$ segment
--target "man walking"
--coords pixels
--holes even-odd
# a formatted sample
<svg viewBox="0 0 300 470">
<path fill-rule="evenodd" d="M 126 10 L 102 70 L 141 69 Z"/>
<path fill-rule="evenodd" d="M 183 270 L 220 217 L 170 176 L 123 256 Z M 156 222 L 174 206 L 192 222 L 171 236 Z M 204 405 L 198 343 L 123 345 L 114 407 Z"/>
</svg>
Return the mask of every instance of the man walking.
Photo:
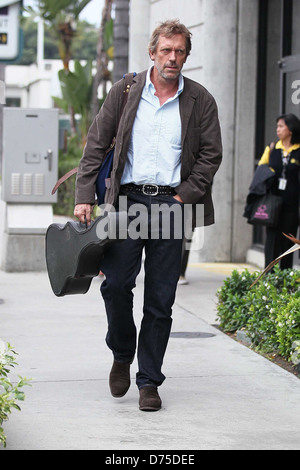
<svg viewBox="0 0 300 470">
<path fill-rule="evenodd" d="M 204 205 L 204 225 L 214 224 L 214 212 L 211 195 L 211 189 L 213 178 L 221 162 L 222 151 L 220 130 L 216 104 L 209 92 L 199 84 L 182 76 L 181 70 L 191 51 L 191 32 L 175 19 L 160 24 L 153 32 L 149 45 L 149 54 L 154 66 L 135 76 L 129 92 L 127 104 L 120 120 L 116 141 L 113 169 L 106 193 L 106 202 L 118 207 L 119 195 L 126 196 L 128 208 L 141 203 L 148 214 L 147 236 L 130 237 L 121 243 L 113 244 L 106 252 L 100 268 L 106 276 L 100 289 L 105 302 L 108 322 L 107 345 L 112 351 L 114 359 L 109 379 L 111 393 L 115 397 L 124 396 L 130 385 L 130 366 L 137 351 L 138 367 L 136 381 L 139 391 L 139 408 L 144 411 L 155 411 L 161 409 L 161 400 L 157 390 L 165 378 L 161 370 L 171 328 L 171 315 L 181 266 L 182 239 L 176 235 L 175 221 L 170 218 L 170 236 L 164 236 L 160 219 L 157 233 L 153 237 L 151 211 L 154 205 L 180 206 L 181 212 L 185 204 Z M 114 84 L 91 127 L 77 175 L 75 215 L 82 221 L 91 219 L 92 207 L 95 202 L 95 183 L 105 152 L 116 132 L 123 98 L 123 80 Z M 145 250 L 144 308 L 137 346 L 137 334 L 133 316 L 133 290 L 136 278 L 140 270 L 143 250 Z"/>
</svg>

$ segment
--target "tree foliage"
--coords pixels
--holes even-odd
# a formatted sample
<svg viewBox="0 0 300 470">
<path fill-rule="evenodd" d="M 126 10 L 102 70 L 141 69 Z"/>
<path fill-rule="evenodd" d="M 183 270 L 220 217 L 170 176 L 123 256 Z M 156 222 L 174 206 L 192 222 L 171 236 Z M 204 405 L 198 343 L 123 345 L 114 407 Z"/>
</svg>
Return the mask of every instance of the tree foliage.
<svg viewBox="0 0 300 470">
<path fill-rule="evenodd" d="M 93 81 L 92 70 L 92 62 L 88 61 L 84 67 L 77 59 L 74 64 L 74 72 L 65 73 L 64 69 L 59 71 L 59 78 L 61 86 L 62 98 L 57 97 L 53 97 L 56 104 L 67 113 L 70 106 L 72 106 L 75 114 L 79 114 L 81 116 L 80 123 L 80 135 L 82 139 L 82 144 L 84 145 L 86 137 L 91 121 L 91 102 Z"/>
<path fill-rule="evenodd" d="M 76 125 L 75 114 L 81 114 L 81 137 L 84 142 L 87 131 L 92 119 L 99 109 L 98 90 L 100 83 L 104 83 L 103 92 L 104 96 L 106 92 L 105 84 L 110 78 L 110 73 L 108 69 L 108 65 L 113 53 L 113 23 L 111 17 L 111 11 L 113 0 L 105 0 L 100 27 L 95 45 L 97 45 L 95 57 L 96 61 L 96 74 L 94 78 L 92 75 L 92 65 L 90 60 L 84 68 L 80 65 L 79 60 L 75 61 L 75 71 L 71 72 L 69 64 L 73 53 L 75 41 L 78 36 L 79 15 L 89 2 L 91 0 L 65 0 L 58 2 L 55 0 L 37 0 L 36 5 L 36 12 L 31 8 L 26 10 L 37 15 L 41 18 L 49 25 L 50 31 L 58 38 L 57 46 L 60 58 L 62 59 L 64 69 L 59 72 L 59 78 L 62 90 L 63 98 L 56 98 L 56 104 L 66 112 L 68 107 L 71 123 L 71 131 L 73 136 L 77 133 Z"/>
<path fill-rule="evenodd" d="M 94 60 L 96 56 L 98 35 L 97 28 L 85 21 L 79 20 L 77 24 L 77 32 L 72 45 L 72 59 L 85 60 Z M 31 14 L 31 15 L 23 17 L 22 23 L 22 27 L 24 35 L 24 46 L 22 56 L 18 62 L 18 65 L 29 65 L 36 62 L 37 58 L 37 23 L 35 20 L 35 15 Z M 50 60 L 60 60 L 57 37 L 53 31 L 51 26 L 47 23 L 45 24 L 44 45 L 44 58 Z"/>
<path fill-rule="evenodd" d="M 42 17 L 46 20 L 53 22 L 58 18 L 67 15 L 74 18 L 74 20 L 78 20 L 79 15 L 86 6 L 91 0 L 37 0 L 37 7 Z"/>
<path fill-rule="evenodd" d="M 73 41 L 77 33 L 77 25 L 79 18 L 79 16 L 82 11 L 91 0 L 60 0 L 59 2 L 56 0 L 37 0 L 35 9 L 31 7 L 27 7 L 26 11 L 36 14 L 50 25 L 52 30 L 57 37 L 59 54 L 63 62 L 65 70 L 69 71 L 69 63 L 72 57 L 72 51 Z"/>
<path fill-rule="evenodd" d="M 15 367 L 18 363 L 15 360 L 17 353 L 12 349 L 11 345 L 0 340 L 0 445 L 6 446 L 6 436 L 4 432 L 3 424 L 8 420 L 13 409 L 21 410 L 20 406 L 17 403 L 17 401 L 24 401 L 25 395 L 22 389 L 24 386 L 29 385 L 29 379 L 19 377 L 17 384 L 14 384 L 11 379 L 11 369 Z"/>
</svg>

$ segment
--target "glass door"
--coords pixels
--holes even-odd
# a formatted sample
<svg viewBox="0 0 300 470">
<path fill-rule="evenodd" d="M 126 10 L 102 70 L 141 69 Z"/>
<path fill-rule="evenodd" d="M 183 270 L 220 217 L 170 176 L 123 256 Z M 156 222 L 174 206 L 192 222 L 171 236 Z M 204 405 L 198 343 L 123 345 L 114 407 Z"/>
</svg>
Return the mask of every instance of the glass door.
<svg viewBox="0 0 300 470">
<path fill-rule="evenodd" d="M 285 114 L 292 113 L 300 118 L 300 55 L 294 55 L 296 56 L 291 56 L 281 59 L 279 63 L 280 69 L 281 81 L 280 79 L 281 85 L 280 108 L 280 114 Z"/>
<path fill-rule="evenodd" d="M 279 61 L 280 75 L 280 114 L 294 113 L 293 114 L 300 118 L 300 30 L 299 26 L 300 22 L 300 0 L 282 0 L 282 38 L 281 45 L 282 57 Z"/>
<path fill-rule="evenodd" d="M 300 30 L 299 26 L 300 18 L 300 0 L 282 0 L 282 30 L 281 28 L 282 57 L 278 62 L 280 70 L 280 114 L 286 114 L 293 113 L 300 119 Z M 294 253 L 294 264 L 299 265 L 299 253 Z M 298 229 L 298 239 L 300 237 Z"/>
<path fill-rule="evenodd" d="M 255 165 L 261 156 L 266 144 L 274 140 L 275 120 L 279 114 L 292 113 L 300 118 L 300 0 L 259 0 L 259 29 L 258 52 L 258 80 L 256 128 L 256 140 Z M 262 249 L 265 243 L 265 229 L 260 227 L 254 227 L 253 234 L 253 245 L 258 249 Z"/>
</svg>

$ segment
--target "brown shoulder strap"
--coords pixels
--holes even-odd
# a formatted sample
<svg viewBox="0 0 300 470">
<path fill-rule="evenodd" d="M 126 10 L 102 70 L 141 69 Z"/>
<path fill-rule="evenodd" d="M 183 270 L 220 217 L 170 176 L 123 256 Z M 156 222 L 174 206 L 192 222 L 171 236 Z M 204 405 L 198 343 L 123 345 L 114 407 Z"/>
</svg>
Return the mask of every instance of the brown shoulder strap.
<svg viewBox="0 0 300 470">
<path fill-rule="evenodd" d="M 52 190 L 51 194 L 53 195 L 57 191 L 58 187 L 72 175 L 77 173 L 78 167 L 74 168 L 61 177 L 56 183 Z"/>
<path fill-rule="evenodd" d="M 120 115 L 120 120 L 122 115 L 122 114 L 126 105 L 129 91 L 131 86 L 133 82 L 133 77 L 135 77 L 136 73 L 129 73 L 122 76 L 125 80 L 125 82 L 123 92 L 123 98 L 121 110 Z M 60 185 L 70 177 L 78 172 L 78 167 L 76 167 L 71 170 L 61 177 L 56 183 L 52 190 L 51 194 L 54 195 Z"/>
<path fill-rule="evenodd" d="M 269 146 L 271 151 L 275 148 L 275 143 L 273 142 L 271 142 Z"/>
<path fill-rule="evenodd" d="M 126 105 L 130 88 L 133 82 L 133 79 L 136 75 L 136 73 L 129 73 L 127 74 L 126 74 L 122 77 L 126 80 L 125 81 L 123 92 L 123 96 L 124 95 L 121 109 L 120 116 L 120 120 L 122 115 L 122 114 Z"/>
</svg>

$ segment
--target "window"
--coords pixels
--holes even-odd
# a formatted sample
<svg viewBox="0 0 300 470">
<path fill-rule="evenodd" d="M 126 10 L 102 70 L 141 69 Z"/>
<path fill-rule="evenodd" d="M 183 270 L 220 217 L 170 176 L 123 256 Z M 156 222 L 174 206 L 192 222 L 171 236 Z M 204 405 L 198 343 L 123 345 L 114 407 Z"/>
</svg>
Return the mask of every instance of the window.
<svg viewBox="0 0 300 470">
<path fill-rule="evenodd" d="M 21 107 L 21 99 L 16 97 L 7 97 L 6 100 L 6 106 L 9 107 Z"/>
</svg>

